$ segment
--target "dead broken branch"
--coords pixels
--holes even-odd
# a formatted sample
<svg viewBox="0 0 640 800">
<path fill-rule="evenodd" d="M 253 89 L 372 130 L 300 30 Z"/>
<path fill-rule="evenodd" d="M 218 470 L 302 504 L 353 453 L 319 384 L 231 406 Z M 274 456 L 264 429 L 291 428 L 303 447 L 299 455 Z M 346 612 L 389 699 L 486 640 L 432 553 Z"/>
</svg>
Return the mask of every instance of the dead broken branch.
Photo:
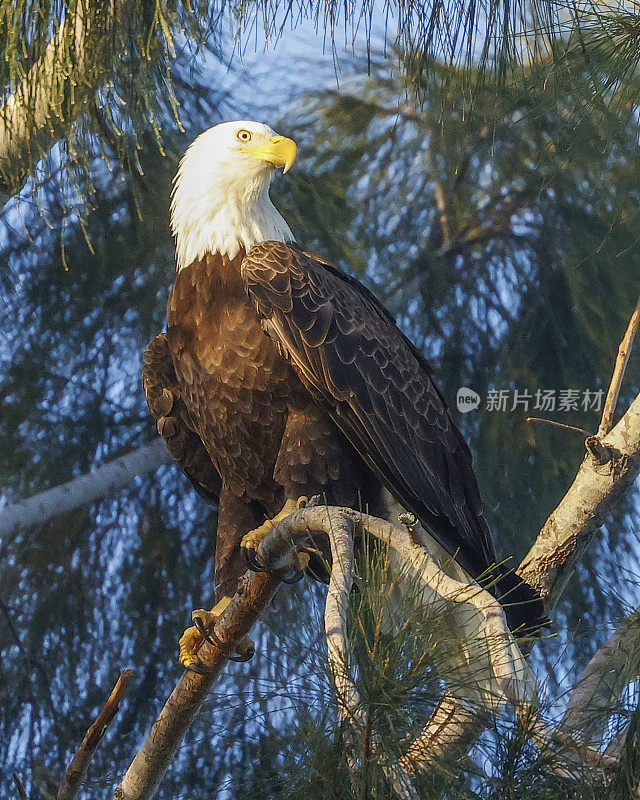
<svg viewBox="0 0 640 800">
<path fill-rule="evenodd" d="M 74 800 L 84 778 L 92 758 L 107 729 L 117 713 L 121 702 L 125 697 L 135 673 L 129 669 L 125 669 L 120 675 L 109 697 L 95 720 L 87 731 L 81 744 L 76 752 L 63 777 L 57 795 L 57 800 Z"/>
<path fill-rule="evenodd" d="M 640 324 L 640 297 L 639 297 L 618 350 L 613 372 L 603 409 L 601 420 L 596 436 L 600 439 L 608 434 L 613 426 L 613 420 L 621 387 L 636 333 Z"/>
</svg>

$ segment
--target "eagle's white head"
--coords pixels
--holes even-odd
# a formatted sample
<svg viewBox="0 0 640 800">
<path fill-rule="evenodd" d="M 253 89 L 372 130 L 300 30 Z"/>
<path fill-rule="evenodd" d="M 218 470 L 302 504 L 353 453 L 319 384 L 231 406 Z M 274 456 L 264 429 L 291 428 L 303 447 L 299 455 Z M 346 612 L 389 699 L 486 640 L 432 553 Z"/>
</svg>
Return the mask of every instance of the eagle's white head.
<svg viewBox="0 0 640 800">
<path fill-rule="evenodd" d="M 269 188 L 274 171 L 279 167 L 289 170 L 296 157 L 296 144 L 290 139 L 277 135 L 268 125 L 250 121 L 220 123 L 202 133 L 187 149 L 174 180 L 171 207 L 171 227 L 176 240 L 177 264 L 179 271 L 207 253 L 219 253 L 234 259 L 242 246 L 248 251 L 255 243 L 267 240 L 294 241 L 291 230 L 269 199 Z"/>
</svg>

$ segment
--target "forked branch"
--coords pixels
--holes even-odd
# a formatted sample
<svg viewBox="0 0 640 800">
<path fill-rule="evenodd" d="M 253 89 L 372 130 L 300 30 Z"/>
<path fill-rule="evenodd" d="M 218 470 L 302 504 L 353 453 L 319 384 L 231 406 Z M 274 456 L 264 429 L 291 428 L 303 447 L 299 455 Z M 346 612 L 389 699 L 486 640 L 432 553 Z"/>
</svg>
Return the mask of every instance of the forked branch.
<svg viewBox="0 0 640 800">
<path fill-rule="evenodd" d="M 587 453 L 570 488 L 545 523 L 534 543 L 516 571 L 525 580 L 540 592 L 550 613 L 563 590 L 578 560 L 623 493 L 632 485 L 640 471 L 640 394 L 632 403 L 615 426 L 610 427 L 634 337 L 640 321 L 640 298 L 620 346 L 598 433 L 586 439 Z"/>
</svg>

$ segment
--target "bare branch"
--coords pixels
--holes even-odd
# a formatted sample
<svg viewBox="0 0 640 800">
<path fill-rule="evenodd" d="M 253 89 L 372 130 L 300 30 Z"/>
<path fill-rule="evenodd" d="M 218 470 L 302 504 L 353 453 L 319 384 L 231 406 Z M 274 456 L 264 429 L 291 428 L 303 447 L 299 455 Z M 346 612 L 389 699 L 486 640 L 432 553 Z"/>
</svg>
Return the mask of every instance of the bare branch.
<svg viewBox="0 0 640 800">
<path fill-rule="evenodd" d="M 114 800 L 146 800 L 153 797 L 164 774 L 186 733 L 227 659 L 222 651 L 205 641 L 197 652 L 208 670 L 205 675 L 186 670 L 178 682 L 114 794 Z M 247 634 L 274 594 L 280 582 L 273 573 L 247 573 L 242 580 L 239 590 L 217 621 L 214 631 L 220 641 L 231 646 Z"/>
<path fill-rule="evenodd" d="M 117 714 L 121 702 L 125 697 L 135 673 L 128 668 L 121 673 L 109 697 L 95 720 L 87 731 L 83 740 L 67 769 L 61 782 L 57 795 L 57 800 L 73 800 L 77 794 L 93 756 L 108 727 Z"/>
<path fill-rule="evenodd" d="M 587 453 L 569 490 L 547 520 L 531 548 L 518 568 L 516 572 L 542 595 L 548 611 L 553 608 L 564 588 L 578 559 L 620 496 L 633 482 L 640 471 L 640 394 L 634 401 L 615 427 L 610 428 L 622 380 L 635 334 L 640 322 L 640 297 L 620 346 L 598 433 L 588 437 L 585 442 Z"/>
<path fill-rule="evenodd" d="M 409 774 L 425 773 L 436 764 L 451 763 L 452 757 L 466 754 L 486 727 L 488 716 L 479 709 L 470 707 L 446 689 L 427 724 L 410 745 L 400 763 Z"/>
<path fill-rule="evenodd" d="M 0 539 L 12 536 L 37 525 L 41 525 L 56 517 L 88 505 L 111 492 L 116 491 L 128 485 L 134 477 L 148 474 L 164 464 L 171 461 L 171 455 L 159 437 L 156 441 L 142 446 L 126 455 L 119 457 L 90 472 L 73 479 L 67 483 L 51 488 L 29 498 L 6 506 L 0 510 Z"/>
<path fill-rule="evenodd" d="M 434 188 L 434 193 L 441 233 L 442 241 L 442 247 L 445 251 L 451 246 L 451 236 L 449 220 L 445 195 L 441 182 L 436 180 Z"/>
<path fill-rule="evenodd" d="M 613 426 L 613 419 L 622 382 L 626 369 L 636 333 L 640 322 L 640 296 L 639 296 L 625 333 L 619 347 L 610 384 L 605 401 L 600 424 L 596 435 L 599 440 L 607 435 Z"/>
<path fill-rule="evenodd" d="M 367 728 L 367 715 L 361 704 L 360 696 L 348 666 L 347 647 L 347 605 L 353 581 L 353 518 L 344 516 L 327 527 L 331 548 L 332 566 L 325 608 L 325 629 L 330 670 L 334 683 L 339 711 L 345 723 L 345 742 L 347 746 L 350 770 L 355 771 L 358 756 L 354 751 L 355 738 L 352 734 L 352 728 L 363 737 Z M 396 794 L 402 800 L 420 800 L 407 772 L 400 762 L 390 763 L 384 762 L 381 766 Z M 371 730 L 371 749 L 379 752 L 379 738 L 376 731 Z"/>
<path fill-rule="evenodd" d="M 574 738 L 599 748 L 603 743 L 604 730 L 612 710 L 611 704 L 620 694 L 631 677 L 625 668 L 632 657 L 638 658 L 638 646 L 640 639 L 640 611 L 636 611 L 623 621 L 612 635 L 595 653 L 583 671 L 572 692 L 563 719 L 562 728 Z"/>
<path fill-rule="evenodd" d="M 589 432 L 581 428 L 545 418 L 528 416 L 524 420 L 529 423 L 533 422 L 546 424 L 556 428 L 579 434 L 586 437 L 590 436 Z"/>
<path fill-rule="evenodd" d="M 25 790 L 21 780 L 17 772 L 13 771 L 13 777 L 18 793 L 20 800 L 29 800 L 28 796 Z"/>
<path fill-rule="evenodd" d="M 332 560 L 332 566 L 326 600 L 324 622 L 329 666 L 336 693 L 338 709 L 346 724 L 344 736 L 348 751 L 353 750 L 354 744 L 350 730 L 353 726 L 362 730 L 367 726 L 363 709 L 359 707 L 360 700 L 348 667 L 346 639 L 348 601 L 353 581 L 353 565 L 354 561 L 352 527 L 350 519 L 345 527 L 344 521 L 337 530 L 332 530 L 330 537 Z M 350 768 L 354 768 L 356 755 L 349 752 L 348 756 Z"/>
</svg>

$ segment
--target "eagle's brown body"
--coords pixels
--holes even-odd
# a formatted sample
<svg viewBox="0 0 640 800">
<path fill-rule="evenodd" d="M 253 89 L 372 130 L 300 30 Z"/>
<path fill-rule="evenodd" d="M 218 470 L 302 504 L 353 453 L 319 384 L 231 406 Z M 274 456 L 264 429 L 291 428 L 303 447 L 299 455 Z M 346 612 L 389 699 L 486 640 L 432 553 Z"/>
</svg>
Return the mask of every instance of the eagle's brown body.
<svg viewBox="0 0 640 800">
<path fill-rule="evenodd" d="M 169 357 L 174 373 L 174 381 L 159 383 L 157 376 L 157 353 L 145 363 L 145 389 L 149 398 L 168 387 L 178 401 L 171 410 L 183 407 L 182 424 L 198 437 L 220 478 L 218 487 L 219 497 L 219 533 L 216 552 L 217 595 L 232 594 L 238 578 L 247 567 L 239 546 L 244 534 L 278 513 L 287 499 L 324 494 L 328 502 L 357 508 L 360 503 L 376 514 L 381 510 L 381 485 L 330 418 L 318 408 L 275 342 L 263 331 L 255 306 L 250 301 L 241 277 L 241 264 L 245 254 L 243 250 L 233 260 L 211 254 L 178 272 L 169 300 L 166 333 L 154 341 Z M 200 469 L 184 462 L 193 458 L 198 445 L 194 438 L 178 445 L 175 438 L 186 431 L 175 426 L 168 426 L 169 442 L 173 441 L 173 452 L 191 479 L 199 484 Z"/>
<path fill-rule="evenodd" d="M 231 259 L 212 253 L 179 270 L 169 301 L 167 332 L 152 341 L 144 356 L 143 383 L 149 406 L 170 449 L 199 493 L 219 504 L 216 567 L 217 594 L 232 594 L 246 565 L 240 545 L 244 536 L 280 511 L 286 500 L 324 493 L 328 502 L 386 515 L 388 496 L 415 515 L 429 535 L 473 577 L 480 576 L 497 561 L 493 544 L 482 510 L 468 446 L 453 422 L 424 357 L 400 331 L 389 314 L 366 288 L 342 271 L 290 244 L 266 240 Z M 519 604 L 506 610 L 511 626 L 541 621 L 543 608 L 530 588 L 505 570 L 493 590 Z"/>
</svg>

